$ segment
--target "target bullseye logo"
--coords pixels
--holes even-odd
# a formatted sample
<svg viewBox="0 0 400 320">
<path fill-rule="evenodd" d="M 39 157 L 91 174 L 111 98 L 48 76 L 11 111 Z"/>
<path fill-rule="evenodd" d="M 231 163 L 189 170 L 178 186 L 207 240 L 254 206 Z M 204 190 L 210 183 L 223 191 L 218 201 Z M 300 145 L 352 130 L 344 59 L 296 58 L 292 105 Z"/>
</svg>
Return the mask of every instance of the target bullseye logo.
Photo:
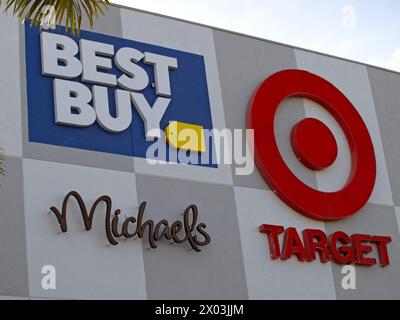
<svg viewBox="0 0 400 320">
<path fill-rule="evenodd" d="M 254 129 L 254 154 L 257 165 L 263 177 L 275 193 L 286 203 L 297 211 L 311 218 L 326 221 L 343 219 L 356 213 L 366 204 L 372 193 L 376 177 L 376 161 L 373 145 L 368 130 L 361 117 L 355 108 L 342 92 L 329 82 L 318 76 L 303 70 L 285 70 L 274 74 L 265 80 L 252 97 L 247 116 L 247 125 L 249 129 Z M 333 192 L 323 192 L 309 187 L 293 174 L 286 164 L 280 153 L 276 142 L 274 130 L 274 121 L 276 112 L 282 101 L 291 97 L 301 97 L 314 101 L 327 110 L 336 120 L 342 129 L 346 137 L 350 148 L 352 165 L 350 176 L 345 186 L 340 190 Z M 312 170 L 322 170 L 333 164 L 337 157 L 338 149 L 335 138 L 327 126 L 317 119 L 305 118 L 292 128 L 290 142 L 296 156 L 305 167 Z"/>
</svg>

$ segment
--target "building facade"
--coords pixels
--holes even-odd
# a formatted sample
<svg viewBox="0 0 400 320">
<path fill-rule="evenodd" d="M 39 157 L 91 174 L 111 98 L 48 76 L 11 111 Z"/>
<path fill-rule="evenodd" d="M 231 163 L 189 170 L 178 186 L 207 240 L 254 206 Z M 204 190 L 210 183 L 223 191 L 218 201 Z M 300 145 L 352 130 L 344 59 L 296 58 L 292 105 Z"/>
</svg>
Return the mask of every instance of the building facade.
<svg viewBox="0 0 400 320">
<path fill-rule="evenodd" d="M 92 31 L 85 22 L 79 38 L 58 30 L 42 32 L 3 14 L 0 18 L 1 51 L 0 68 L 0 144 L 6 155 L 5 176 L 0 177 L 0 293 L 3 298 L 122 299 L 400 299 L 400 172 L 399 167 L 400 77 L 397 73 L 280 44 L 118 6 L 111 6 L 107 15 L 96 20 Z M 304 152 L 294 153 L 292 146 L 302 142 L 293 138 L 293 127 L 305 118 L 314 118 L 325 124 L 334 137 L 337 154 L 325 170 L 307 167 L 303 160 Z M 268 134 L 258 134 L 257 124 L 267 116 L 259 111 L 269 99 L 276 98 L 275 92 L 297 85 L 294 95 L 286 91 L 270 128 L 282 159 L 287 167 L 307 189 L 308 208 L 302 204 L 302 191 L 290 183 L 284 189 L 270 164 L 274 155 L 269 153 Z M 215 137 L 197 144 L 181 147 L 181 157 L 175 158 L 173 135 L 182 131 L 178 128 L 229 130 L 233 141 L 222 149 L 232 155 L 231 161 L 195 161 L 205 154 L 209 160 L 216 156 Z M 342 252 L 329 236 L 340 231 L 350 236 L 340 244 L 353 251 L 353 258 L 341 264 L 332 252 Z M 349 194 L 334 203 L 326 196 L 327 212 L 316 206 L 321 196 L 337 194 L 356 176 L 358 182 Z M 309 247 L 304 230 L 318 230 L 327 235 L 329 243 Z M 355 265 L 356 289 L 345 289 L 343 265 Z M 238 138 L 252 136 L 246 129 L 253 129 L 257 164 L 253 170 L 246 160 L 252 159 L 252 144 Z M 333 107 L 340 98 L 357 116 L 351 119 Z M 275 242 L 268 226 L 291 228 L 294 233 L 279 231 Z M 162 161 L 152 162 L 149 153 L 156 142 L 161 148 L 152 156 Z M 190 163 L 184 163 L 186 150 L 196 151 Z M 300 91 L 305 82 L 320 93 Z M 293 72 L 288 78 L 277 79 L 286 69 Z M 323 143 L 316 156 L 326 155 Z M 237 149 L 248 157 L 235 157 Z M 354 126 L 365 134 L 356 136 Z M 356 170 L 359 163 L 366 163 L 362 170 Z M 242 173 L 246 164 L 251 171 Z M 314 198 L 311 189 L 320 192 Z M 93 204 L 100 198 L 97 210 Z M 93 220 L 88 216 L 93 207 Z M 143 215 L 139 230 L 140 211 Z"/>
</svg>

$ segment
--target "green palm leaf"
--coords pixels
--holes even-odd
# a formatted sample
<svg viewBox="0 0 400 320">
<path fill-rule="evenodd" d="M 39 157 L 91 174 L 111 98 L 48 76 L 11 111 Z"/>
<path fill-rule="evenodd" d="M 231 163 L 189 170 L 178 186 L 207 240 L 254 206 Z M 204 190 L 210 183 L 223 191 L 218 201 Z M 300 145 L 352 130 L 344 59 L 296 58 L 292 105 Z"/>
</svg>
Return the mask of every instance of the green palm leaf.
<svg viewBox="0 0 400 320">
<path fill-rule="evenodd" d="M 31 26 L 36 25 L 40 26 L 41 30 L 43 28 L 48 29 L 50 26 L 48 19 L 49 9 L 51 8 L 54 22 L 59 25 L 65 25 L 67 31 L 71 30 L 74 35 L 78 35 L 81 27 L 82 19 L 85 15 L 87 17 L 91 28 L 93 27 L 93 20 L 100 14 L 104 15 L 110 3 L 109 0 L 0 0 L 0 5 L 5 4 L 4 12 L 12 12 L 12 14 L 18 17 L 20 21 L 29 20 L 31 21 Z"/>
<path fill-rule="evenodd" d="M 4 166 L 5 158 L 5 153 L 4 155 L 3 150 L 4 149 L 0 148 L 0 175 L 4 176 L 5 172 Z"/>
</svg>

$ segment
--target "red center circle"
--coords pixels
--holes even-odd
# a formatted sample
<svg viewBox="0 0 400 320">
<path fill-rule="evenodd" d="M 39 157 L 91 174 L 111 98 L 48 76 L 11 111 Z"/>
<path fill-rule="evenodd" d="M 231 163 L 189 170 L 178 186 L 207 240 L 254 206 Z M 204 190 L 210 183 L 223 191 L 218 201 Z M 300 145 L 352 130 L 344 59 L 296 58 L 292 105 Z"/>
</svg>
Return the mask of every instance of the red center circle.
<svg viewBox="0 0 400 320">
<path fill-rule="evenodd" d="M 313 118 L 307 118 L 302 120 L 294 126 L 291 132 L 291 144 L 294 152 L 299 161 L 308 168 L 314 170 L 321 170 L 326 168 L 333 164 L 337 157 L 338 151 L 336 140 L 329 128 L 325 124 L 318 120 Z"/>
<path fill-rule="evenodd" d="M 247 127 L 254 130 L 254 155 L 257 166 L 265 180 L 276 194 L 287 204 L 297 211 L 313 219 L 329 221 L 342 219 L 351 216 L 361 209 L 367 202 L 372 193 L 375 184 L 376 174 L 376 161 L 373 145 L 366 125 L 355 108 L 342 92 L 329 82 L 318 76 L 303 70 L 285 70 L 276 73 L 266 79 L 253 95 L 247 114 Z M 301 97 L 309 99 L 317 103 L 328 111 L 335 119 L 342 129 L 346 137 L 350 148 L 352 164 L 349 178 L 346 184 L 341 190 L 333 192 L 323 192 L 310 187 L 302 182 L 288 167 L 278 149 L 274 131 L 274 121 L 276 112 L 282 101 L 291 97 Z"/>
</svg>

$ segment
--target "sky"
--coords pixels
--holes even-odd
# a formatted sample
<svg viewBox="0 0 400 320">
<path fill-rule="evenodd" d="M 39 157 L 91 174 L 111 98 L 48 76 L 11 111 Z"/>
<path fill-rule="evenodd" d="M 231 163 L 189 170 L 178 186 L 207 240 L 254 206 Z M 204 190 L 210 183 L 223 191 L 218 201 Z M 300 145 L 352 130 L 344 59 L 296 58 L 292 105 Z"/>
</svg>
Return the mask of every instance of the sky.
<svg viewBox="0 0 400 320">
<path fill-rule="evenodd" d="M 393 70 L 400 71 L 400 1 L 395 0 L 267 0 L 111 0 L 111 2 L 131 7 L 179 18 L 258 37 L 370 64 Z"/>
</svg>

